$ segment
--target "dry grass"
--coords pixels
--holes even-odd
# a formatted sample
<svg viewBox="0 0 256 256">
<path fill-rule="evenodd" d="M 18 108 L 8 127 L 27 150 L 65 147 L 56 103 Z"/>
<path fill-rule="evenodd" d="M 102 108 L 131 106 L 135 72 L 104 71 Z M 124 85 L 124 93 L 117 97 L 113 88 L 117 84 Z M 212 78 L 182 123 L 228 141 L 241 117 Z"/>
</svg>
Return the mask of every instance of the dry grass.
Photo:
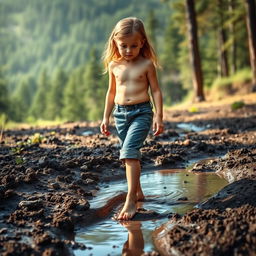
<svg viewBox="0 0 256 256">
<path fill-rule="evenodd" d="M 256 104 L 256 93 L 249 93 L 251 94 L 240 95 L 236 95 L 228 96 L 220 100 L 207 100 L 203 102 L 195 103 L 188 102 L 184 103 L 174 106 L 165 109 L 172 110 L 182 110 L 186 109 L 187 110 L 192 108 L 196 108 L 198 109 L 207 107 L 211 107 L 223 105 L 230 105 L 235 102 L 242 101 L 246 104 Z"/>
</svg>

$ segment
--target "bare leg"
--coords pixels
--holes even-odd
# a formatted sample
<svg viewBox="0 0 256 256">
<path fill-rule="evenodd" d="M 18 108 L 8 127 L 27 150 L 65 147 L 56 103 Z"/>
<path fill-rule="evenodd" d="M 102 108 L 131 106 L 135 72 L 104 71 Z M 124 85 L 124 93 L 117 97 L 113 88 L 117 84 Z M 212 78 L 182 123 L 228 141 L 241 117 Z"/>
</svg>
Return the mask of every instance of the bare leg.
<svg viewBox="0 0 256 256">
<path fill-rule="evenodd" d="M 144 251 L 143 252 L 144 247 L 144 243 L 143 234 L 141 228 L 141 223 L 136 221 L 135 220 L 132 224 L 128 222 L 124 221 L 122 221 L 121 224 L 122 225 L 127 228 L 128 232 L 128 239 L 124 245 L 122 255 L 142 255 Z"/>
<path fill-rule="evenodd" d="M 140 170 L 141 172 L 140 164 L 139 160 L 135 159 L 125 159 L 126 169 L 126 175 L 128 187 L 128 192 L 127 194 L 125 203 L 123 208 L 118 217 L 118 220 L 127 220 L 131 219 L 134 215 L 136 211 L 137 192 L 140 176 Z"/>
<path fill-rule="evenodd" d="M 137 189 L 137 201 L 143 201 L 145 197 L 144 195 L 141 187 L 140 180 L 139 181 Z"/>
</svg>

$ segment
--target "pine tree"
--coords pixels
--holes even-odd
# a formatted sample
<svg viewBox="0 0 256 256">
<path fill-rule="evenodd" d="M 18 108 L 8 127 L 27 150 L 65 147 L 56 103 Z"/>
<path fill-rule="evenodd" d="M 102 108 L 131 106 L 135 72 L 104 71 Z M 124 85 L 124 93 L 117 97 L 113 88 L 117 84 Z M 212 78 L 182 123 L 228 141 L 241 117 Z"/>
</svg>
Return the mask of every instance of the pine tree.
<svg viewBox="0 0 256 256">
<path fill-rule="evenodd" d="M 67 82 L 67 76 L 63 70 L 59 69 L 58 69 L 54 75 L 53 82 L 52 80 L 51 87 L 47 100 L 47 107 L 48 119 L 53 120 L 61 117 L 61 112 L 63 108 L 63 94 L 65 86 Z"/>
<path fill-rule="evenodd" d="M 78 75 L 78 71 L 76 69 L 70 76 L 64 90 L 63 101 L 62 117 L 68 120 L 69 121 L 73 121 L 86 120 L 87 114 L 83 98 L 83 90 L 81 82 Z"/>
<path fill-rule="evenodd" d="M 178 61 L 179 46 L 183 39 L 181 35 L 179 33 L 177 28 L 174 23 L 173 19 L 174 19 L 172 15 L 170 15 L 168 23 L 165 30 L 164 37 L 163 54 L 161 58 L 162 59 L 163 69 L 167 71 L 169 73 L 171 69 L 171 71 L 177 73 L 179 70 L 178 63 L 177 59 Z"/>
<path fill-rule="evenodd" d="M 23 80 L 18 86 L 18 88 L 12 98 L 13 106 L 13 111 L 14 117 L 13 115 L 14 120 L 20 122 L 25 121 L 28 116 L 31 100 L 32 95 L 31 94 L 31 90 L 29 85 L 28 80 Z"/>
<path fill-rule="evenodd" d="M 236 0 L 229 0 L 229 14 L 231 21 L 229 27 L 230 35 L 232 38 L 230 53 L 231 53 L 230 60 L 231 58 L 231 71 L 233 75 L 237 70 L 237 44 L 236 33 L 237 25 L 236 27 L 237 20 L 233 18 L 235 16 L 237 5 Z"/>
<path fill-rule="evenodd" d="M 256 28 L 256 7 L 255 0 L 245 0 L 245 2 L 247 13 L 246 20 L 247 18 L 247 22 L 248 40 L 249 44 L 250 60 L 253 77 L 253 82 L 255 90 L 256 88 L 256 32 L 255 34 Z"/>
<path fill-rule="evenodd" d="M 227 40 L 227 32 L 225 27 L 224 26 L 225 21 L 226 19 L 226 15 L 225 15 L 227 11 L 226 2 L 223 2 L 223 0 L 217 0 L 217 1 L 219 20 L 218 32 L 219 32 L 218 38 L 219 42 L 219 72 L 221 77 L 224 77 L 229 76 L 228 54 L 227 48 L 226 46 Z"/>
<path fill-rule="evenodd" d="M 32 105 L 30 110 L 30 114 L 36 119 L 46 119 L 47 117 L 46 107 L 47 101 L 47 93 L 49 92 L 50 84 L 47 74 L 45 69 L 41 74 L 38 81 L 36 93 L 33 99 Z"/>
<path fill-rule="evenodd" d="M 86 71 L 84 76 L 85 90 L 85 100 L 88 111 L 88 119 L 91 120 L 96 120 L 101 118 L 102 116 L 104 101 L 104 88 L 102 76 L 102 71 L 98 62 L 98 59 L 97 54 L 95 49 L 94 49 L 90 52 L 90 56 L 89 63 L 86 68 Z"/>
<path fill-rule="evenodd" d="M 154 10 L 151 9 L 149 12 L 146 22 L 147 32 L 149 39 L 151 42 L 155 50 L 156 51 L 157 51 L 157 47 L 156 32 L 158 26 L 158 22 L 156 17 L 155 14 Z"/>
<path fill-rule="evenodd" d="M 199 48 L 197 30 L 197 24 L 195 8 L 194 4 L 194 0 L 186 0 L 187 19 L 188 33 L 189 40 L 190 54 L 193 72 L 193 82 L 195 93 L 195 101 L 203 101 L 205 100 L 204 96 L 203 87 L 203 76 L 201 66 L 201 60 L 199 52 Z"/>
<path fill-rule="evenodd" d="M 9 97 L 7 86 L 7 82 L 4 77 L 2 73 L 2 71 L 0 68 L 0 114 L 4 114 L 3 113 L 7 114 L 8 111 Z"/>
</svg>

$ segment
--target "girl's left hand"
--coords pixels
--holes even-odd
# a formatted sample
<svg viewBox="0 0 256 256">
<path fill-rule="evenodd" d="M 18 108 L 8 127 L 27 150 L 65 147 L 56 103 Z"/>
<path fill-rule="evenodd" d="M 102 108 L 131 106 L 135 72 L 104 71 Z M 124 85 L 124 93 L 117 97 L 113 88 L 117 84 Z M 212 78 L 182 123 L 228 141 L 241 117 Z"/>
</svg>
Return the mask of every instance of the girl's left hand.
<svg viewBox="0 0 256 256">
<path fill-rule="evenodd" d="M 108 128 L 109 124 L 109 121 L 104 119 L 101 124 L 100 127 L 101 133 L 104 135 L 108 136 L 112 133 L 110 133 Z"/>
<path fill-rule="evenodd" d="M 163 133 L 164 129 L 164 127 L 163 122 L 161 118 L 156 117 L 153 122 L 153 130 L 154 134 L 152 135 L 156 136 L 162 133 Z"/>
</svg>

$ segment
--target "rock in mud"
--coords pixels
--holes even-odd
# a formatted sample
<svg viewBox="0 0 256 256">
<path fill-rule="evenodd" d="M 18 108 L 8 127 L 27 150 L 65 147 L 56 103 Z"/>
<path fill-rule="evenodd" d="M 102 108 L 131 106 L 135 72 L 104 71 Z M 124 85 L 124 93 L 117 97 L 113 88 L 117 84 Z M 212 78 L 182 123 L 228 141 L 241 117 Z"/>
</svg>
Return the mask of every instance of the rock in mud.
<svg viewBox="0 0 256 256">
<path fill-rule="evenodd" d="M 56 190 L 61 188 L 60 184 L 57 182 L 53 182 L 49 184 L 49 187 L 55 189 L 56 189 Z"/>
<path fill-rule="evenodd" d="M 91 179 L 97 181 L 99 180 L 99 174 L 92 172 L 82 172 L 81 174 L 81 178 L 85 180 L 87 179 Z"/>
<path fill-rule="evenodd" d="M 90 205 L 88 201 L 83 199 L 80 199 L 77 205 L 76 206 L 76 210 L 81 211 L 85 211 L 89 209 L 90 207 Z"/>
<path fill-rule="evenodd" d="M 43 201 L 39 199 L 38 200 L 28 201 L 21 201 L 18 206 L 21 208 L 25 207 L 29 210 L 35 210 L 39 209 L 43 207 Z"/>
<path fill-rule="evenodd" d="M 34 240 L 36 245 L 42 246 L 43 245 L 47 245 L 51 243 L 52 239 L 52 238 L 49 234 L 45 233 L 44 234 L 40 234 L 40 236 L 36 236 Z"/>
<path fill-rule="evenodd" d="M 215 172 L 216 170 L 209 168 L 207 165 L 199 163 L 196 163 L 190 171 L 193 172 Z"/>
<path fill-rule="evenodd" d="M 169 164 L 175 164 L 177 162 L 181 162 L 183 160 L 184 162 L 184 160 L 180 155 L 174 154 L 166 154 L 168 155 L 164 155 L 158 156 L 155 160 L 155 165 L 158 166 L 163 166 Z"/>
</svg>

